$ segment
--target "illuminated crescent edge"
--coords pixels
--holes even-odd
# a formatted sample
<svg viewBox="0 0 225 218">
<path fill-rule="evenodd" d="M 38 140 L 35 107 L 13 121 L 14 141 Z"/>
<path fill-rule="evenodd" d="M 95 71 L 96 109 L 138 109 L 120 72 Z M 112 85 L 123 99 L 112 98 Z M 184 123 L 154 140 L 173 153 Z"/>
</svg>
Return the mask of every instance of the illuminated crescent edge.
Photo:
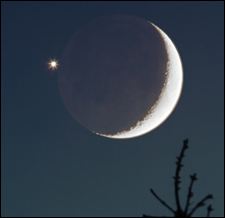
<svg viewBox="0 0 225 218">
<path fill-rule="evenodd" d="M 147 112 L 146 116 L 142 120 L 138 122 L 128 130 L 125 130 L 112 135 L 107 135 L 94 132 L 95 134 L 106 137 L 110 138 L 119 139 L 124 139 L 137 137 L 145 134 L 149 132 L 158 127 L 161 123 L 165 121 L 173 111 L 176 106 L 178 101 L 181 94 L 183 82 L 183 71 L 181 59 L 177 50 L 175 46 L 169 37 L 158 27 L 154 23 L 148 22 L 156 28 L 164 41 L 168 57 L 167 67 L 167 71 L 164 73 L 167 77 L 164 86 L 160 95 L 157 101 L 153 107 Z"/>
</svg>

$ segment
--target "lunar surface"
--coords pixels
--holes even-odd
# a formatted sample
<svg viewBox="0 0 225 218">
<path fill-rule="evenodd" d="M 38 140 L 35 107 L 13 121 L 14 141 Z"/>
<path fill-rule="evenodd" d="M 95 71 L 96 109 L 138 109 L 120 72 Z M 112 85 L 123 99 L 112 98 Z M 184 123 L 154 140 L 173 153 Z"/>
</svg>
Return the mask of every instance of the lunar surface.
<svg viewBox="0 0 225 218">
<path fill-rule="evenodd" d="M 142 18 L 131 16 L 117 16 L 101 17 L 90 23 L 74 34 L 67 46 L 64 52 L 62 62 L 62 70 L 58 75 L 59 89 L 64 103 L 71 116 L 83 126 L 95 133 L 102 136 L 113 138 L 130 138 L 142 135 L 154 129 L 162 123 L 171 113 L 176 105 L 181 93 L 183 78 L 182 64 L 178 52 L 174 45 L 167 35 L 157 26 Z"/>
</svg>

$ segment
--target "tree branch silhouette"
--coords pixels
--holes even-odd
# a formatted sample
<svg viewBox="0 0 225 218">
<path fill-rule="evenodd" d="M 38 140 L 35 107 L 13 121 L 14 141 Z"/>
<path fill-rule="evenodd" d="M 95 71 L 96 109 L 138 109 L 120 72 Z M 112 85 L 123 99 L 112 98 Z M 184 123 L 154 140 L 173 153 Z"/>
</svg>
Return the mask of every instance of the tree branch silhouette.
<svg viewBox="0 0 225 218">
<path fill-rule="evenodd" d="M 185 139 L 183 142 L 183 146 L 179 156 L 177 157 L 176 166 L 177 166 L 176 169 L 174 179 L 175 196 L 176 203 L 177 209 L 178 212 L 182 210 L 180 203 L 180 199 L 179 195 L 180 187 L 181 179 L 180 175 L 181 169 L 184 165 L 183 166 L 182 161 L 185 156 L 184 157 L 185 152 L 188 148 L 188 139 Z"/>
<path fill-rule="evenodd" d="M 200 208 L 205 206 L 206 201 L 213 199 L 213 195 L 209 194 L 206 196 L 201 200 L 189 211 L 189 210 L 191 203 L 191 199 L 193 198 L 194 194 L 193 189 L 194 183 L 198 180 L 197 178 L 197 174 L 195 173 L 191 175 L 190 176 L 190 183 L 188 188 L 188 192 L 187 194 L 185 208 L 183 209 L 181 205 L 179 193 L 180 189 L 181 179 L 180 173 L 183 166 L 183 160 L 185 156 L 185 152 L 188 148 L 188 139 L 184 139 L 186 140 L 183 140 L 183 146 L 180 153 L 176 158 L 176 168 L 174 178 L 173 176 L 174 182 L 174 190 L 176 206 L 176 209 L 174 209 L 158 196 L 153 189 L 149 189 L 154 197 L 165 207 L 171 212 L 173 213 L 173 217 L 192 217 L 196 211 Z M 210 217 L 211 213 L 214 210 L 210 204 L 207 208 L 207 216 L 205 217 Z M 143 217 L 158 217 L 156 216 L 145 215 L 144 213 Z M 160 217 L 167 217 L 165 216 L 157 216 Z"/>
<path fill-rule="evenodd" d="M 175 211 L 164 201 L 155 193 L 153 189 L 150 189 L 151 192 L 156 199 L 169 210 L 173 213 L 175 213 Z"/>
<path fill-rule="evenodd" d="M 190 206 L 191 197 L 192 198 L 194 194 L 193 191 L 193 186 L 195 181 L 197 181 L 197 174 L 195 173 L 192 175 L 190 175 L 190 180 L 191 178 L 190 184 L 188 190 L 188 192 L 187 199 L 185 208 L 185 212 L 186 214 L 188 210 Z"/>
<path fill-rule="evenodd" d="M 213 210 L 211 203 L 207 208 L 207 217 L 210 217 L 210 215 Z"/>
<path fill-rule="evenodd" d="M 201 207 L 205 206 L 205 202 L 208 200 L 213 199 L 213 196 L 210 194 L 209 194 L 196 204 L 196 205 L 191 211 L 188 215 L 190 218 L 195 212 L 195 211 Z"/>
</svg>

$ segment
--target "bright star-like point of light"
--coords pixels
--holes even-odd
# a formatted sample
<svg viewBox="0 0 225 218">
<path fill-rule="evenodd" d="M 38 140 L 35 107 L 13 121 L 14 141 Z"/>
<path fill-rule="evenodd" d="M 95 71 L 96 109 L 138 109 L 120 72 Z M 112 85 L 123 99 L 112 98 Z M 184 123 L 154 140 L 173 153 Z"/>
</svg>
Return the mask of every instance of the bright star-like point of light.
<svg viewBox="0 0 225 218">
<path fill-rule="evenodd" d="M 58 64 L 59 65 L 57 60 L 53 59 L 49 61 L 48 64 L 48 68 L 51 70 L 56 70 L 58 68 Z"/>
</svg>

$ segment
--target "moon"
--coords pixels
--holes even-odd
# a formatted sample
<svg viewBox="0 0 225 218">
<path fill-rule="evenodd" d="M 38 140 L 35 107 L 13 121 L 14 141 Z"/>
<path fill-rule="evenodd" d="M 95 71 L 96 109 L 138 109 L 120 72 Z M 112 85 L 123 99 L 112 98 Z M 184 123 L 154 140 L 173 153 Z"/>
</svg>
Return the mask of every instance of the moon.
<svg viewBox="0 0 225 218">
<path fill-rule="evenodd" d="M 67 110 L 75 120 L 95 134 L 105 137 L 117 139 L 124 139 L 136 137 L 143 135 L 153 130 L 163 123 L 173 111 L 176 106 L 181 94 L 183 82 L 183 72 L 181 59 L 175 46 L 171 40 L 164 31 L 154 24 L 145 19 L 134 16 L 122 15 L 113 15 L 111 16 L 101 17 L 93 21 L 75 33 L 69 42 L 65 49 L 62 60 L 62 70 L 58 75 L 58 81 L 60 94 Z"/>
</svg>

